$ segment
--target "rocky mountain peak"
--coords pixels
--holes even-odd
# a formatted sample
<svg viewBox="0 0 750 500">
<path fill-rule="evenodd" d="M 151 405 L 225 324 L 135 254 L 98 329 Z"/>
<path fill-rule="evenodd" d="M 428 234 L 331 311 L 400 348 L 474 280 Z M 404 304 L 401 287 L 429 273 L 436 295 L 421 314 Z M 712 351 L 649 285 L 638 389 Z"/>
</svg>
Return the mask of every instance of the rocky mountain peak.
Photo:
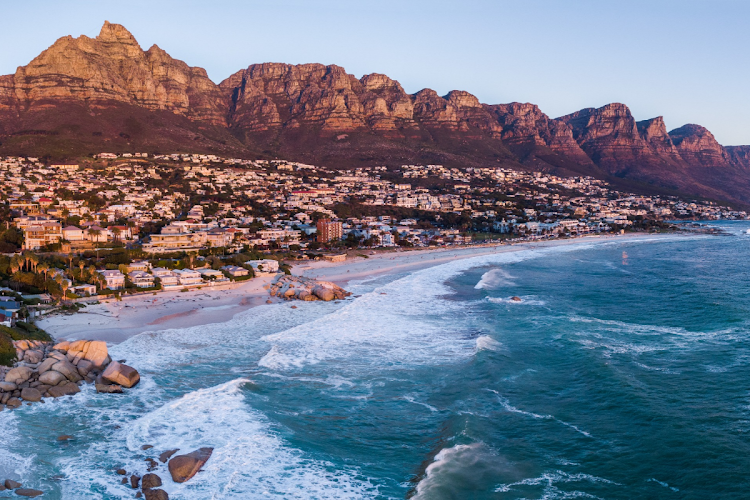
<svg viewBox="0 0 750 500">
<path fill-rule="evenodd" d="M 134 36 L 123 26 L 119 24 L 114 24 L 106 20 L 95 40 L 107 43 L 116 43 L 140 47 Z"/>
<path fill-rule="evenodd" d="M 668 133 L 683 159 L 690 161 L 698 162 L 701 166 L 708 167 L 724 166 L 729 159 L 729 156 L 725 150 L 718 142 L 710 131 L 699 125 L 691 124 L 687 124 Z"/>
</svg>

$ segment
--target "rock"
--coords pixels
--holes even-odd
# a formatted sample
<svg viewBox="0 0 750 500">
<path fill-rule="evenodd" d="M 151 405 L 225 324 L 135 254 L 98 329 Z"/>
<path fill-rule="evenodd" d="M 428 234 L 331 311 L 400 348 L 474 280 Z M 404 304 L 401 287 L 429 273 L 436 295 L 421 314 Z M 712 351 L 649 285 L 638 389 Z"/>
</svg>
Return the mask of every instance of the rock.
<svg viewBox="0 0 750 500">
<path fill-rule="evenodd" d="M 128 483 L 128 479 L 124 477 L 121 480 L 121 484 L 126 484 Z"/>
<path fill-rule="evenodd" d="M 66 379 L 64 375 L 54 370 L 50 370 L 40 375 L 39 380 L 43 384 L 51 386 L 56 386 L 61 382 Z"/>
<path fill-rule="evenodd" d="M 151 472 L 152 471 L 157 469 L 158 468 L 158 464 L 154 459 L 149 457 L 144 460 L 148 463 L 147 471 Z"/>
<path fill-rule="evenodd" d="M 138 491 L 137 493 L 136 491 L 135 498 L 142 498 L 142 492 Z"/>
<path fill-rule="evenodd" d="M 23 361 L 27 363 L 34 364 L 40 363 L 43 360 L 44 356 L 42 352 L 38 350 L 27 350 L 24 355 Z"/>
<path fill-rule="evenodd" d="M 50 370 L 54 364 L 55 364 L 59 361 L 57 359 L 52 357 L 48 357 L 41 363 L 37 369 L 37 371 L 40 375 Z"/>
<path fill-rule="evenodd" d="M 85 347 L 90 341 L 82 340 L 78 340 L 73 342 L 72 341 L 69 345 L 68 350 L 69 354 L 71 351 L 78 352 L 83 352 Z"/>
<path fill-rule="evenodd" d="M 19 488 L 23 485 L 22 484 L 13 480 L 9 479 L 6 479 L 4 483 L 5 488 L 12 490 Z"/>
<path fill-rule="evenodd" d="M 522 300 L 521 298 L 517 296 L 512 296 L 510 300 L 516 302 L 521 302 Z"/>
<path fill-rule="evenodd" d="M 49 354 L 49 357 L 56 359 L 60 361 L 67 360 L 67 356 L 63 353 L 58 351 L 54 351 Z"/>
<path fill-rule="evenodd" d="M 54 398 L 62 397 L 68 395 L 73 395 L 81 391 L 76 384 L 71 382 L 67 382 L 67 383 L 53 387 L 48 390 L 49 395 Z"/>
<path fill-rule="evenodd" d="M 17 389 L 17 385 L 15 383 L 9 382 L 0 382 L 0 390 L 7 392 L 9 392 L 13 391 Z"/>
<path fill-rule="evenodd" d="M 24 350 L 30 349 L 31 347 L 28 340 L 19 340 L 13 342 L 14 346 L 19 349 Z"/>
<path fill-rule="evenodd" d="M 69 348 L 70 344 L 70 342 L 64 341 L 53 346 L 54 350 L 67 352 Z"/>
<path fill-rule="evenodd" d="M 21 396 L 23 400 L 31 402 L 36 402 L 40 401 L 42 396 L 41 392 L 34 388 L 24 388 L 21 392 Z"/>
<path fill-rule="evenodd" d="M 153 448 L 153 445 L 150 445 L 146 444 L 141 446 L 141 450 L 147 450 Z"/>
<path fill-rule="evenodd" d="M 62 442 L 64 442 L 73 439 L 74 437 L 70 435 L 60 435 L 62 436 L 58 436 L 57 441 Z"/>
<path fill-rule="evenodd" d="M 162 481 L 159 475 L 151 473 L 144 475 L 142 479 L 141 485 L 143 490 L 154 488 L 156 488 L 162 485 Z"/>
<path fill-rule="evenodd" d="M 15 491 L 16 495 L 22 496 L 25 497 L 35 497 L 39 496 L 43 494 L 43 491 L 32 489 L 22 488 L 20 488 Z"/>
<path fill-rule="evenodd" d="M 121 468 L 116 470 L 116 474 L 121 475 L 126 475 L 127 473 L 127 471 L 126 470 Z"/>
<path fill-rule="evenodd" d="M 77 364 L 77 369 L 79 373 L 82 377 L 86 377 L 94 367 L 92 362 L 85 359 L 81 359 Z"/>
<path fill-rule="evenodd" d="M 7 382 L 11 382 L 19 385 L 27 381 L 31 378 L 33 372 L 30 368 L 23 366 L 11 369 L 6 375 L 4 380 Z"/>
<path fill-rule="evenodd" d="M 316 286 L 312 292 L 315 296 L 324 301 L 330 301 L 334 299 L 335 295 L 333 291 L 325 287 L 320 286 Z"/>
<path fill-rule="evenodd" d="M 180 450 L 178 449 L 174 449 L 172 450 L 168 450 L 164 452 L 159 455 L 159 459 L 162 463 L 166 463 L 173 454 Z"/>
<path fill-rule="evenodd" d="M 62 361 L 59 361 L 51 367 L 51 370 L 57 371 L 63 375 L 72 382 L 77 382 L 83 379 L 78 373 L 77 368 L 73 364 L 66 360 Z"/>
<path fill-rule="evenodd" d="M 123 393 L 123 390 L 122 386 L 113 384 L 109 385 L 99 384 L 95 384 L 95 388 L 98 393 L 119 394 Z"/>
<path fill-rule="evenodd" d="M 145 500 L 169 500 L 169 497 L 166 491 L 159 489 L 148 489 L 143 491 Z"/>
<path fill-rule="evenodd" d="M 185 455 L 180 455 L 171 459 L 168 464 L 169 471 L 174 481 L 178 483 L 182 483 L 187 481 L 194 476 L 207 461 L 213 452 L 213 448 L 205 447 Z"/>
<path fill-rule="evenodd" d="M 21 400 L 16 397 L 12 397 L 8 399 L 6 403 L 5 403 L 7 407 L 12 408 L 16 408 L 21 406 L 22 404 Z"/>
<path fill-rule="evenodd" d="M 137 489 L 138 487 L 138 485 L 141 479 L 140 477 L 134 474 L 130 476 L 130 483 L 133 489 Z"/>
<path fill-rule="evenodd" d="M 126 388 L 131 388 L 139 382 L 140 378 L 139 373 L 133 368 L 127 365 L 116 362 L 111 362 L 102 375 L 103 378 L 115 384 L 121 385 Z"/>
<path fill-rule="evenodd" d="M 93 367 L 96 369 L 103 369 L 108 364 L 109 360 L 108 350 L 106 342 L 100 341 L 93 341 L 88 344 L 87 350 L 85 353 L 84 359 L 91 362 Z"/>
</svg>

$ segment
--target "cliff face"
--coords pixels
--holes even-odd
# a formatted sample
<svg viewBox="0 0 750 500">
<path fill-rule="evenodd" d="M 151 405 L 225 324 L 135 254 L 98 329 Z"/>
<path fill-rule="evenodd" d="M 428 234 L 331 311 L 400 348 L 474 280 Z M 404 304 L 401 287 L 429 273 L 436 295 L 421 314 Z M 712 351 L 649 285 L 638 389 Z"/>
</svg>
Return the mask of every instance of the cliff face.
<svg viewBox="0 0 750 500">
<path fill-rule="evenodd" d="M 13 75 L 0 76 L 0 153 L 13 154 L 66 151 L 146 148 L 170 150 L 206 150 L 242 154 L 277 156 L 335 165 L 367 164 L 436 163 L 471 166 L 501 166 L 605 177 L 616 183 L 621 178 L 713 197 L 725 197 L 750 202 L 750 146 L 721 147 L 706 128 L 688 124 L 668 133 L 662 117 L 637 122 L 625 104 L 612 103 L 597 109 L 589 108 L 553 120 L 532 103 L 484 104 L 467 91 L 454 90 L 443 96 L 428 88 L 408 95 L 398 82 L 383 74 L 370 74 L 358 79 L 339 66 L 316 64 L 291 65 L 276 63 L 255 64 L 234 74 L 216 86 L 203 70 L 174 59 L 156 45 L 145 51 L 124 27 L 106 22 L 97 37 L 62 38 Z"/>
<path fill-rule="evenodd" d="M 85 102 L 95 107 L 111 101 L 136 105 L 151 110 L 168 110 L 192 119 L 223 124 L 223 95 L 202 68 L 192 68 L 183 62 L 174 59 L 156 45 L 144 52 L 130 33 L 122 26 L 106 22 L 99 35 L 93 39 L 83 36 L 77 38 L 63 37 L 24 67 L 19 67 L 13 77 L 5 77 L 0 86 L 0 104 L 9 110 L 51 107 L 63 101 Z"/>
</svg>

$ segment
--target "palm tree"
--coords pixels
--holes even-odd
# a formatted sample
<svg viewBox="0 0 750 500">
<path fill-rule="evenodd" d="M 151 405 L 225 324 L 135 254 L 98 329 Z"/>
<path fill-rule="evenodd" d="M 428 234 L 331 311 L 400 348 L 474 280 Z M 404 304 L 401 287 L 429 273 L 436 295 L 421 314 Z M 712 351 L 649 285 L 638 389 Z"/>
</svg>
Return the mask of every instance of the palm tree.
<svg viewBox="0 0 750 500">
<path fill-rule="evenodd" d="M 121 230 L 119 227 L 113 227 L 111 231 L 112 231 L 114 241 L 119 241 L 119 238 L 122 231 Z"/>
<path fill-rule="evenodd" d="M 46 281 L 47 277 L 47 273 L 48 273 L 50 269 L 49 265 L 43 262 L 37 266 L 36 270 L 44 275 Z"/>
<path fill-rule="evenodd" d="M 36 270 L 39 264 L 39 258 L 36 254 L 32 253 L 29 256 L 29 261 L 31 265 L 31 268 L 32 272 L 36 273 Z"/>
</svg>

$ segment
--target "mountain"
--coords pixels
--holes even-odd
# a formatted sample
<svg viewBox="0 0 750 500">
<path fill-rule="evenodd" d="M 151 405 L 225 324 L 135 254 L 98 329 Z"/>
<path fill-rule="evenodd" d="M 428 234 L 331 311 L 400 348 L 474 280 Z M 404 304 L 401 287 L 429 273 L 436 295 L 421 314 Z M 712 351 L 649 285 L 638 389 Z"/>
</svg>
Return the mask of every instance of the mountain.
<svg viewBox="0 0 750 500">
<path fill-rule="evenodd" d="M 661 116 L 637 122 L 625 104 L 612 103 L 597 109 L 589 108 L 555 119 L 546 115 L 535 105 L 526 103 L 484 104 L 467 91 L 455 90 L 442 97 L 429 88 L 408 95 L 398 82 L 383 74 L 370 74 L 358 79 L 339 66 L 316 64 L 291 65 L 276 63 L 253 64 L 215 85 L 204 70 L 174 59 L 156 45 L 144 51 L 125 27 L 105 22 L 97 38 L 64 36 L 13 75 L 0 76 L 0 154 L 48 155 L 55 160 L 98 151 L 195 151 L 240 156 L 280 157 L 336 167 L 349 167 L 361 164 L 398 166 L 404 163 L 441 163 L 452 166 L 499 166 L 549 172 L 564 175 L 593 175 L 634 191 L 681 192 L 750 205 L 750 146 L 722 147 L 706 128 L 690 124 L 668 132 Z"/>
</svg>

